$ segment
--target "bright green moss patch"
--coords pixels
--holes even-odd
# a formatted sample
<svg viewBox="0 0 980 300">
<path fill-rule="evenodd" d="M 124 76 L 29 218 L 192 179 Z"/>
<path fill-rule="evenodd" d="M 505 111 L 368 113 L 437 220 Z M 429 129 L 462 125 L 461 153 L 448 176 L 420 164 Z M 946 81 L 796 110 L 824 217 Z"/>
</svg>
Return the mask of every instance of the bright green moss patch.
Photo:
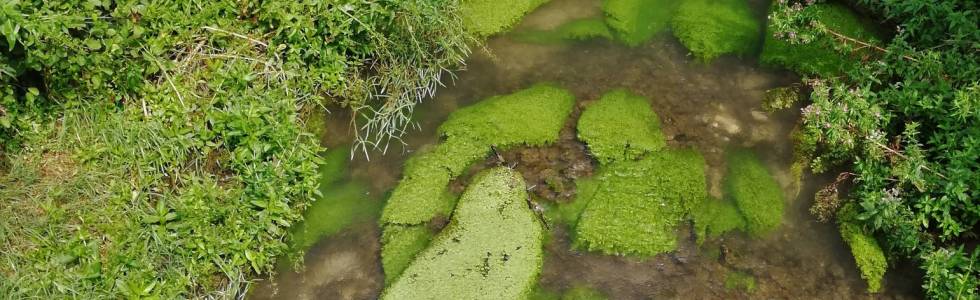
<svg viewBox="0 0 980 300">
<path fill-rule="evenodd" d="M 723 54 L 744 54 L 752 50 L 758 39 L 761 26 L 754 16 L 745 0 L 685 0 L 680 4 L 671 22 L 672 30 L 674 34 L 695 56 L 704 61 L 709 61 Z"/>
<path fill-rule="evenodd" d="M 506 31 L 516 24 L 528 13 L 547 1 L 548 0 L 464 0 L 462 3 L 461 12 L 464 26 L 469 32 L 479 36 L 485 37 Z"/>
<path fill-rule="evenodd" d="M 505 148 L 525 144 L 535 146 L 540 146 L 552 143 L 557 140 L 558 135 L 573 107 L 576 98 L 568 91 L 550 84 L 540 84 L 506 95 L 492 97 L 475 104 L 453 112 L 439 128 L 439 133 L 447 138 L 447 142 L 462 139 L 467 139 L 485 146 L 494 145 Z"/>
<path fill-rule="evenodd" d="M 425 225 L 389 225 L 384 228 L 382 236 L 382 243 L 384 246 L 381 251 L 382 265 L 385 275 L 385 282 L 389 284 L 393 282 L 408 266 L 416 256 L 420 252 L 428 246 L 434 234 Z"/>
<path fill-rule="evenodd" d="M 525 185 L 519 174 L 506 168 L 494 168 L 482 172 L 475 176 L 471 184 L 463 194 L 450 223 L 432 242 L 404 271 L 384 293 L 383 299 L 518 299 L 527 298 L 534 289 L 542 261 L 542 249 L 543 229 L 536 216 L 527 206 Z"/>
<path fill-rule="evenodd" d="M 666 145 L 665 139 L 661 131 L 659 118 L 651 108 L 648 100 L 642 97 L 634 95 L 624 90 L 615 90 L 605 94 L 597 101 L 589 105 L 583 112 L 578 122 L 578 137 L 588 145 L 589 150 L 602 164 L 614 161 L 634 159 L 647 153 L 659 150 Z"/>
<path fill-rule="evenodd" d="M 565 291 L 562 296 L 560 300 L 602 300 L 609 299 L 599 291 L 591 287 L 587 286 L 579 285 L 580 286 L 575 286 Z"/>
<path fill-rule="evenodd" d="M 873 236 L 867 234 L 853 221 L 855 212 L 855 207 L 851 204 L 844 207 L 838 212 L 838 220 L 840 233 L 846 244 L 850 247 L 852 255 L 861 273 L 861 277 L 868 283 L 868 292 L 878 292 L 881 287 L 881 281 L 887 269 L 887 261 L 883 251 Z"/>
<path fill-rule="evenodd" d="M 492 144 L 503 149 L 523 145 L 543 145 L 555 142 L 575 102 L 574 96 L 568 91 L 551 85 L 541 84 L 511 94 L 492 97 L 475 104 L 453 112 L 439 128 L 439 133 L 445 137 L 445 141 L 429 151 L 414 156 L 406 163 L 403 178 L 390 197 L 382 215 L 382 223 L 405 224 L 421 224 L 440 214 L 447 215 L 454 205 L 453 197 L 449 193 L 447 187 L 451 179 L 459 175 L 471 164 L 485 157 L 490 152 Z"/>
<path fill-rule="evenodd" d="M 545 288 L 540 285 L 538 285 L 532 292 L 528 298 L 528 300 L 560 300 L 562 296 L 558 293 Z"/>
<path fill-rule="evenodd" d="M 753 292 L 756 288 L 756 282 L 755 277 L 750 274 L 743 272 L 737 271 L 726 273 L 725 282 L 725 287 L 728 289 L 739 289 L 748 292 Z"/>
<path fill-rule="evenodd" d="M 649 256 L 673 250 L 677 245 L 676 227 L 706 195 L 706 185 L 704 175 L 704 159 L 698 152 L 691 150 L 664 150 L 650 155 L 638 161 L 618 161 L 603 166 L 596 178 L 599 183 L 596 193 L 578 220 L 575 239 L 576 246 L 589 250 L 610 254 Z"/>
<path fill-rule="evenodd" d="M 781 223 L 784 205 L 781 188 L 763 164 L 753 153 L 746 150 L 730 150 L 726 156 L 728 167 L 725 179 L 725 187 L 729 197 L 736 203 L 739 210 L 746 220 L 746 229 L 751 235 L 758 236 L 769 232 L 778 227 Z"/>
<path fill-rule="evenodd" d="M 602 8 L 606 16 L 606 22 L 614 31 L 619 40 L 630 46 L 637 46 L 648 41 L 656 34 L 666 29 L 670 20 L 679 1 L 671 0 L 604 0 Z"/>
<path fill-rule="evenodd" d="M 851 55 L 838 52 L 834 47 L 835 42 L 832 37 L 823 36 L 807 44 L 793 44 L 775 37 L 776 31 L 771 25 L 767 30 L 760 61 L 764 64 L 776 66 L 782 66 L 802 74 L 823 76 L 828 77 L 843 73 L 852 66 L 857 65 L 856 55 Z M 871 26 L 866 22 L 862 22 L 856 14 L 844 5 L 822 3 L 806 7 L 806 10 L 813 13 L 818 21 L 825 25 L 831 30 L 853 38 L 865 41 L 874 41 L 876 36 L 873 32 L 867 29 Z"/>
<path fill-rule="evenodd" d="M 613 33 L 603 20 L 598 18 L 590 18 L 576 20 L 563 24 L 553 30 L 541 31 L 534 31 L 522 32 L 514 37 L 522 42 L 545 44 L 551 44 L 560 43 L 568 41 L 579 41 L 597 38 L 613 39 Z"/>
<path fill-rule="evenodd" d="M 708 197 L 704 199 L 703 203 L 692 212 L 697 241 L 700 245 L 707 238 L 716 238 L 727 232 L 735 230 L 744 230 L 746 226 L 745 220 L 733 203 Z"/>
</svg>

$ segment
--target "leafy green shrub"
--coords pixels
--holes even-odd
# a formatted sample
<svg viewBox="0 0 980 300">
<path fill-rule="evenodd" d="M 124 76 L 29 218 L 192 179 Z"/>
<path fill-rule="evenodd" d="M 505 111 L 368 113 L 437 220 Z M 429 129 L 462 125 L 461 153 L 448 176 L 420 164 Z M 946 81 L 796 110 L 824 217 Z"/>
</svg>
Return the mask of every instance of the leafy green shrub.
<svg viewBox="0 0 980 300">
<path fill-rule="evenodd" d="M 604 0 L 602 8 L 606 16 L 606 22 L 610 28 L 614 30 L 619 40 L 630 46 L 638 46 L 648 41 L 656 34 L 667 29 L 671 18 L 679 1 L 667 0 Z"/>
<path fill-rule="evenodd" d="M 805 160 L 816 173 L 843 166 L 851 172 L 841 174 L 853 179 L 854 186 L 843 201 L 854 202 L 857 216 L 852 222 L 868 234 L 880 236 L 889 256 L 917 258 L 926 272 L 925 285 L 926 295 L 938 298 L 977 298 L 975 259 L 968 259 L 958 250 L 976 244 L 976 227 L 980 219 L 980 171 L 980 140 L 976 139 L 980 130 L 980 82 L 976 46 L 980 41 L 980 31 L 975 20 L 980 19 L 980 8 L 974 1 L 858 1 L 876 18 L 895 25 L 894 36 L 887 44 L 878 45 L 872 40 L 862 40 L 859 32 L 847 32 L 808 13 L 824 4 L 813 6 L 776 2 L 770 15 L 772 27 L 781 33 L 796 32 L 796 39 L 780 35 L 792 43 L 810 43 L 822 47 L 824 41 L 832 41 L 830 49 L 837 50 L 840 56 L 859 55 L 868 62 L 854 65 L 844 77 L 826 75 L 808 82 L 811 88 L 810 103 L 803 111 L 803 123 L 799 134 Z"/>
<path fill-rule="evenodd" d="M 671 27 L 674 35 L 698 58 L 703 61 L 709 61 L 723 54 L 746 54 L 754 48 L 759 35 L 761 25 L 753 15 L 746 0 L 686 0 L 681 2 L 671 22 Z"/>
<path fill-rule="evenodd" d="M 775 229 L 781 224 L 783 212 L 783 193 L 779 185 L 771 175 L 767 169 L 754 154 L 746 150 L 729 150 L 726 156 L 727 170 L 724 183 L 728 198 L 732 199 L 736 204 L 738 209 L 745 218 L 747 231 L 752 235 L 757 236 L 762 235 Z"/>
<path fill-rule="evenodd" d="M 590 153 L 602 163 L 607 163 L 615 161 L 635 159 L 647 153 L 662 149 L 666 144 L 665 139 L 661 131 L 659 118 L 651 108 L 648 100 L 642 97 L 634 95 L 624 90 L 615 90 L 605 94 L 597 101 L 591 104 L 583 111 L 578 123 L 578 137 L 588 145 Z"/>
<path fill-rule="evenodd" d="M 704 159 L 698 152 L 691 150 L 663 150 L 648 155 L 640 160 L 617 161 L 603 166 L 595 178 L 598 182 L 598 187 L 592 199 L 579 218 L 576 228 L 575 245 L 591 251 L 597 251 L 608 254 L 650 256 L 673 250 L 677 243 L 676 228 L 700 201 L 707 197 L 704 173 Z"/>
<path fill-rule="evenodd" d="M 485 37 L 504 32 L 508 30 L 520 21 L 522 17 L 542 4 L 546 3 L 549 0 L 463 0 L 461 10 L 464 26 L 470 32 L 478 36 Z"/>
<path fill-rule="evenodd" d="M 761 63 L 773 66 L 782 66 L 802 74 L 826 76 L 834 76 L 844 73 L 858 63 L 860 52 L 849 54 L 843 54 L 835 50 L 836 42 L 833 37 L 826 36 L 814 37 L 809 43 L 794 43 L 781 38 L 804 36 L 804 32 L 783 29 L 777 22 L 771 22 L 767 27 L 763 49 L 760 58 Z M 868 29 L 871 25 L 861 20 L 858 15 L 842 4 L 833 4 L 829 3 L 813 5 L 806 7 L 804 12 L 820 22 L 829 29 L 865 41 L 873 41 L 877 36 Z"/>
<path fill-rule="evenodd" d="M 384 292 L 382 299 L 458 298 L 463 299 L 477 299 L 491 297 L 505 299 L 527 298 L 535 287 L 542 262 L 542 243 L 544 231 L 536 216 L 527 206 L 525 185 L 519 174 L 506 168 L 493 168 L 477 174 L 461 197 L 450 224 L 437 235 L 431 243 Z"/>
</svg>

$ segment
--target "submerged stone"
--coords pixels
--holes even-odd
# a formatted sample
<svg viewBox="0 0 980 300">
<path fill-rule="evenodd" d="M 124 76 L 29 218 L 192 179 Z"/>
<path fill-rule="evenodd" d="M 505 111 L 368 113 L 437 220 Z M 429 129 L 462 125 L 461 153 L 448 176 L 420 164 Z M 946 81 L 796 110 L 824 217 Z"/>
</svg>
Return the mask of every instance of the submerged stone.
<svg viewBox="0 0 980 300">
<path fill-rule="evenodd" d="M 516 24 L 527 14 L 542 4 L 547 2 L 547 0 L 464 0 L 462 3 L 461 12 L 463 20 L 463 24 L 468 31 L 478 36 L 485 37 L 500 33 L 506 31 Z"/>
<path fill-rule="evenodd" d="M 745 219 L 747 232 L 754 236 L 760 236 L 773 230 L 781 224 L 784 204 L 782 191 L 779 185 L 771 175 L 769 171 L 753 153 L 746 150 L 730 150 L 726 156 L 728 167 L 725 177 L 725 188 L 729 198 L 735 202 L 739 211 Z"/>
<path fill-rule="evenodd" d="M 461 197 L 450 224 L 434 238 L 430 245 L 418 255 L 384 293 L 382 299 L 518 299 L 527 298 L 536 286 L 536 280 L 542 264 L 542 251 L 543 229 L 536 216 L 527 206 L 525 184 L 519 174 L 507 168 L 493 168 L 477 174 Z"/>
<path fill-rule="evenodd" d="M 452 196 L 448 196 L 448 183 L 473 163 L 486 157 L 493 146 L 504 149 L 522 145 L 538 146 L 556 142 L 559 133 L 574 104 L 574 97 L 569 91 L 550 85 L 540 84 L 512 94 L 492 97 L 454 112 L 439 128 L 439 134 L 445 137 L 445 141 L 431 150 L 412 157 L 406 164 L 403 177 L 389 199 L 382 216 L 382 223 L 399 224 L 422 224 L 439 215 L 448 215 L 454 204 Z"/>
<path fill-rule="evenodd" d="M 753 292 L 756 288 L 756 282 L 755 277 L 750 274 L 744 272 L 738 271 L 728 272 L 725 278 L 725 287 L 728 289 L 739 289 L 748 292 Z"/>
<path fill-rule="evenodd" d="M 568 41 L 582 41 L 596 38 L 613 39 L 613 33 L 603 20 L 598 18 L 589 18 L 570 21 L 552 30 L 542 31 L 529 31 L 518 34 L 515 38 L 524 42 L 544 44 L 551 44 L 560 43 Z"/>
<path fill-rule="evenodd" d="M 767 65 L 785 67 L 798 73 L 808 75 L 819 75 L 825 77 L 835 76 L 845 72 L 858 63 L 858 56 L 866 51 L 855 53 L 842 53 L 836 50 L 834 46 L 837 42 L 831 37 L 824 35 L 807 44 L 793 44 L 775 37 L 777 30 L 771 24 L 767 29 L 763 48 L 760 58 L 760 62 Z M 876 35 L 868 29 L 869 25 L 861 20 L 858 15 L 842 4 L 822 3 L 805 7 L 806 12 L 814 14 L 815 18 L 829 29 L 852 38 L 868 42 L 875 43 Z"/>
<path fill-rule="evenodd" d="M 649 256 L 674 250 L 677 244 L 676 228 L 700 201 L 707 196 L 704 172 L 704 159 L 698 152 L 691 150 L 664 150 L 649 155 L 639 160 L 617 161 L 603 166 L 596 176 L 598 187 L 593 197 L 579 218 L 576 228 L 575 245 L 590 251 L 597 251 L 607 254 Z"/>
<path fill-rule="evenodd" d="M 862 230 L 860 226 L 854 223 L 855 209 L 852 204 L 844 207 L 840 210 L 838 217 L 839 228 L 842 238 L 851 250 L 852 255 L 860 271 L 862 277 L 867 283 L 869 292 L 878 292 L 881 287 L 881 282 L 887 269 L 887 260 L 883 251 L 873 236 L 868 235 Z"/>
<path fill-rule="evenodd" d="M 618 39 L 629 46 L 638 46 L 650 40 L 653 36 L 667 28 L 678 2 L 674 0 L 604 0 L 602 8 L 606 16 L 606 22 L 614 31 Z"/>
<path fill-rule="evenodd" d="M 752 50 L 756 43 L 762 26 L 753 15 L 746 0 L 686 0 L 681 2 L 671 22 L 672 30 L 674 34 L 695 56 L 704 61 L 709 61 L 723 54 L 745 54 Z"/>
<path fill-rule="evenodd" d="M 647 153 L 657 151 L 665 147 L 666 143 L 664 136 L 660 129 L 660 122 L 658 116 L 650 107 L 649 101 L 642 97 L 634 95 L 624 90 L 615 90 L 605 94 L 597 101 L 585 108 L 578 122 L 578 137 L 587 144 L 590 152 L 602 163 L 608 163 L 614 161 L 635 159 Z"/>
</svg>

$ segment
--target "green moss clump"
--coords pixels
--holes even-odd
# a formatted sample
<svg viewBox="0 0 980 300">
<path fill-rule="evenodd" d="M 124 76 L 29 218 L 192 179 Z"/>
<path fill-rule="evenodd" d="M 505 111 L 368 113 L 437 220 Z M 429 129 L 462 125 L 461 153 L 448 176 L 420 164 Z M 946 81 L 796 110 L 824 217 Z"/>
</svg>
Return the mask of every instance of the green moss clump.
<svg viewBox="0 0 980 300">
<path fill-rule="evenodd" d="M 557 141 L 558 135 L 574 105 L 576 99 L 569 91 L 553 85 L 539 84 L 526 89 L 507 95 L 491 97 L 478 103 L 453 112 L 437 131 L 450 142 L 457 140 L 466 140 L 485 147 L 492 145 L 503 148 L 521 145 L 542 146 Z"/>
<path fill-rule="evenodd" d="M 491 150 L 492 144 L 502 149 L 522 145 L 543 145 L 555 142 L 575 102 L 574 96 L 566 90 L 552 85 L 541 84 L 507 95 L 491 97 L 478 103 L 453 112 L 439 128 L 439 132 L 446 140 L 429 151 L 414 156 L 406 163 L 403 178 L 390 197 L 382 215 L 382 223 L 399 224 L 421 224 L 438 215 L 448 215 L 455 203 L 447 188 L 449 182 L 464 171 L 471 164 L 484 158 Z"/>
<path fill-rule="evenodd" d="M 429 244 L 434 235 L 425 225 L 389 225 L 384 228 L 382 235 L 382 243 L 384 246 L 381 251 L 382 265 L 385 275 L 385 283 L 389 284 L 399 277 L 402 273 L 414 259 L 418 253 L 425 249 Z"/>
<path fill-rule="evenodd" d="M 745 54 L 751 51 L 757 42 L 762 25 L 755 18 L 745 0 L 684 0 L 680 5 L 671 23 L 673 33 L 695 56 L 704 61 L 709 61 L 723 54 Z"/>
<path fill-rule="evenodd" d="M 773 230 L 781 224 L 783 212 L 783 193 L 779 185 L 759 159 L 752 153 L 746 150 L 730 150 L 726 156 L 728 167 L 725 182 L 725 187 L 729 197 L 736 203 L 739 210 L 745 218 L 747 231 L 754 236 L 760 236 Z"/>
<path fill-rule="evenodd" d="M 873 236 L 867 234 L 853 221 L 855 216 L 855 209 L 852 204 L 848 204 L 841 209 L 838 214 L 838 220 L 840 233 L 846 244 L 850 247 L 852 255 L 861 273 L 861 277 L 868 283 L 868 292 L 878 292 L 881 287 L 881 282 L 887 269 L 887 261 L 883 251 Z"/>
<path fill-rule="evenodd" d="M 323 191 L 325 186 L 326 186 L 339 181 L 348 175 L 348 162 L 350 158 L 350 150 L 349 146 L 339 146 L 339 147 L 322 152 L 323 163 L 319 166 L 320 182 L 320 190 Z"/>
<path fill-rule="evenodd" d="M 676 249 L 677 241 L 676 228 L 700 201 L 707 197 L 704 173 L 704 159 L 698 152 L 691 150 L 664 150 L 649 155 L 637 161 L 618 161 L 603 166 L 596 178 L 599 186 L 594 196 L 579 218 L 576 228 L 575 246 L 608 254 L 650 256 Z"/>
<path fill-rule="evenodd" d="M 596 38 L 613 39 L 613 33 L 603 20 L 598 18 L 589 18 L 570 21 L 552 30 L 542 31 L 533 31 L 521 32 L 514 37 L 523 42 L 543 44 L 554 44 L 569 41 L 582 41 Z"/>
<path fill-rule="evenodd" d="M 450 224 L 414 260 L 383 294 L 382 299 L 482 299 L 490 297 L 497 299 L 515 299 L 528 298 L 535 287 L 542 262 L 542 243 L 544 231 L 536 216 L 527 206 L 525 184 L 518 173 L 506 168 L 493 168 L 477 174 L 461 197 Z"/>
<path fill-rule="evenodd" d="M 731 202 L 714 199 L 709 197 L 704 199 L 703 203 L 692 212 L 697 241 L 700 245 L 707 238 L 716 238 L 727 232 L 734 230 L 744 230 L 746 226 L 746 221 L 735 206 Z"/>
<path fill-rule="evenodd" d="M 791 107 L 800 100 L 800 92 L 798 87 L 792 86 L 790 87 L 783 87 L 766 90 L 763 100 L 762 107 L 767 112 L 774 112 Z"/>
<path fill-rule="evenodd" d="M 559 205 L 556 210 L 557 214 L 554 218 L 571 229 L 575 227 L 581 214 L 585 209 L 594 196 L 599 186 L 599 181 L 592 178 L 580 178 L 576 180 L 577 191 L 575 199 L 569 203 L 564 203 Z"/>
<path fill-rule="evenodd" d="M 609 299 L 599 291 L 591 287 L 587 286 L 583 286 L 575 286 L 565 291 L 561 298 L 563 300 L 602 300 Z"/>
<path fill-rule="evenodd" d="M 516 24 L 528 13 L 547 1 L 548 0 L 463 0 L 461 10 L 464 27 L 471 33 L 482 37 L 486 37 L 506 31 Z"/>
<path fill-rule="evenodd" d="M 666 29 L 679 1 L 671 0 L 604 0 L 602 8 L 606 16 L 606 21 L 616 34 L 619 40 L 630 46 L 637 46 L 648 41 L 656 34 Z"/>
<path fill-rule="evenodd" d="M 594 103 L 590 104 L 583 112 L 578 122 L 578 137 L 587 144 L 591 153 L 602 163 L 608 163 L 613 161 L 634 159 L 644 154 L 662 149 L 666 144 L 665 139 L 660 129 L 660 121 L 656 114 L 650 107 L 649 101 L 642 97 L 634 95 L 624 90 L 616 90 L 607 93 Z"/>
<path fill-rule="evenodd" d="M 750 274 L 738 271 L 727 273 L 725 279 L 725 287 L 728 289 L 740 289 L 752 293 L 756 288 L 756 281 L 754 277 Z"/>
<path fill-rule="evenodd" d="M 773 66 L 782 66 L 801 74 L 814 75 L 819 75 L 823 77 L 831 77 L 845 72 L 857 63 L 854 56 L 838 52 L 834 47 L 835 42 L 832 37 L 823 36 L 807 44 L 793 44 L 775 37 L 776 29 L 770 25 L 767 30 L 763 48 L 760 58 L 761 63 Z M 818 21 L 825 25 L 831 30 L 861 40 L 874 42 L 876 35 L 868 29 L 871 25 L 859 19 L 858 15 L 842 4 L 826 4 L 822 3 L 809 6 L 804 9 L 812 13 Z"/>
</svg>

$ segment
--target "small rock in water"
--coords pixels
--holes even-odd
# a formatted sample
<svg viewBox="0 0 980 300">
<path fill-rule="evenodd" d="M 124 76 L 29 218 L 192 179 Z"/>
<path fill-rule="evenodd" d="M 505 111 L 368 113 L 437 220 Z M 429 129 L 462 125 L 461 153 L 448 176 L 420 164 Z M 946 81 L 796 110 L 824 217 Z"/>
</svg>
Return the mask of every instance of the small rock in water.
<svg viewBox="0 0 980 300">
<path fill-rule="evenodd" d="M 756 110 L 752 110 L 751 113 L 752 117 L 756 120 L 762 122 L 768 121 L 768 115 L 763 112 Z"/>
<path fill-rule="evenodd" d="M 720 128 L 729 134 L 734 135 L 740 133 L 741 129 L 737 121 L 733 117 L 726 115 L 720 115 L 722 114 L 714 116 L 714 123 L 712 123 L 712 127 Z"/>
</svg>

